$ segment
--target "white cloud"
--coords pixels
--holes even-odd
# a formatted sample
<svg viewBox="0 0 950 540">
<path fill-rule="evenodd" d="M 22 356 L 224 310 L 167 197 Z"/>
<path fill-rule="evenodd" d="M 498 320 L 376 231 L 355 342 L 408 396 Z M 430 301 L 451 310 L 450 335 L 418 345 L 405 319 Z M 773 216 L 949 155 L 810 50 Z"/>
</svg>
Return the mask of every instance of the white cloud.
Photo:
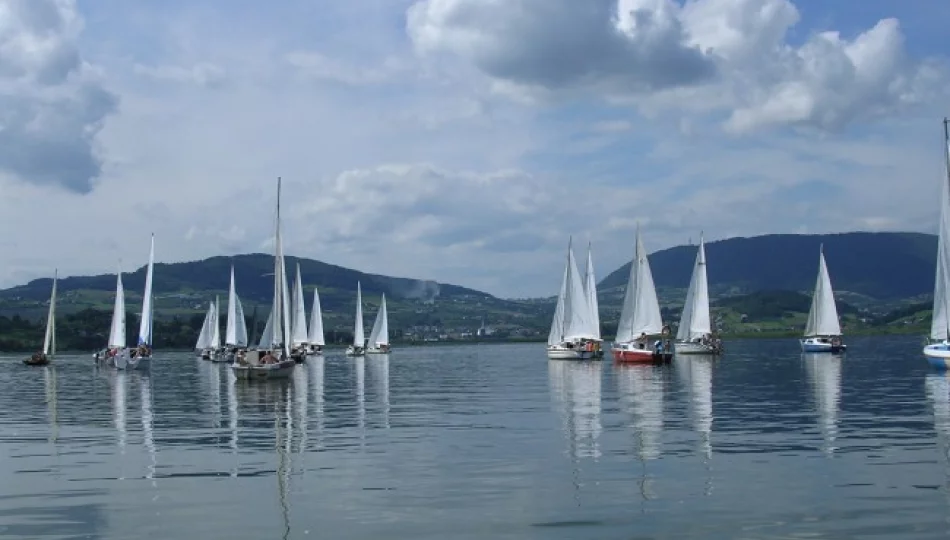
<svg viewBox="0 0 950 540">
<path fill-rule="evenodd" d="M 222 83 L 226 78 L 226 73 L 223 68 L 212 63 L 202 62 L 189 67 L 172 65 L 150 66 L 135 64 L 133 68 L 136 73 L 158 80 L 195 84 L 204 87 L 214 86 Z"/>
<path fill-rule="evenodd" d="M 898 21 L 887 18 L 848 41 L 835 32 L 821 32 L 797 47 L 787 42 L 787 33 L 799 20 L 799 12 L 789 0 L 688 0 L 683 7 L 672 0 L 530 0 L 508 1 L 457 0 L 420 0 L 408 12 L 408 29 L 416 48 L 424 57 L 443 52 L 469 63 L 496 82 L 494 87 L 503 95 L 525 94 L 536 100 L 584 90 L 611 101 L 633 103 L 645 110 L 662 109 L 725 111 L 729 116 L 724 128 L 739 133 L 773 125 L 805 125 L 835 131 L 854 121 L 888 115 L 928 100 L 945 79 L 937 66 L 907 57 Z"/>
<path fill-rule="evenodd" d="M 83 60 L 77 47 L 77 37 L 83 25 L 72 0 L 10 0 L 0 4 L 0 175 L 5 174 L 27 182 L 56 185 L 78 192 L 89 192 L 102 169 L 94 140 L 107 116 L 115 110 L 117 103 L 115 96 L 105 89 L 96 70 Z"/>
</svg>

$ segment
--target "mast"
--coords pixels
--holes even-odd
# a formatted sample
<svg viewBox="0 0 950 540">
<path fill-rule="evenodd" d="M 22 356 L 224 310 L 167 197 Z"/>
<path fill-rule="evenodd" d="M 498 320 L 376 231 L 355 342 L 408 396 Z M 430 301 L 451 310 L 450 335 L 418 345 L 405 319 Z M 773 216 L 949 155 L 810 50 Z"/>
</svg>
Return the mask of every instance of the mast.
<svg viewBox="0 0 950 540">
<path fill-rule="evenodd" d="M 944 137 L 945 170 L 947 178 L 945 182 L 945 194 L 941 214 L 942 214 L 941 225 L 943 225 L 944 219 L 950 219 L 950 216 L 943 216 L 945 208 L 948 203 L 947 198 L 950 194 L 950 118 L 945 117 L 943 120 Z M 944 313 L 947 318 L 947 324 L 944 330 L 945 339 L 950 340 L 950 291 L 947 291 L 946 285 L 950 281 L 948 273 L 950 268 L 945 268 L 944 277 L 944 292 L 943 296 L 944 304 Z M 943 236 L 945 231 L 941 230 L 939 235 Z M 943 243 L 950 241 L 950 238 L 946 238 Z M 938 256 L 943 255 L 941 252 Z"/>
</svg>

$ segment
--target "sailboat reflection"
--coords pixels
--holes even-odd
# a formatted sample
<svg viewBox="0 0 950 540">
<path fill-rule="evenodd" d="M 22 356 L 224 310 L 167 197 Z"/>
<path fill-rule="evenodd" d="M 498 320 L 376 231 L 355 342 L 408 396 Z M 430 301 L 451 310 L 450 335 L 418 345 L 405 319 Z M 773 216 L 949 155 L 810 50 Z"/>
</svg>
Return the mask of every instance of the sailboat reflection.
<svg viewBox="0 0 950 540">
<path fill-rule="evenodd" d="M 155 474 L 157 466 L 157 453 L 154 438 L 153 406 L 151 388 L 151 377 L 143 373 L 139 378 L 141 410 L 141 420 L 143 432 L 143 441 L 149 457 L 149 462 L 148 471 L 146 477 L 152 480 L 152 485 L 155 486 Z"/>
<path fill-rule="evenodd" d="M 283 402 L 283 412 L 281 408 L 279 402 L 275 408 L 275 446 L 277 457 L 276 478 L 277 476 L 279 502 L 284 529 L 282 539 L 289 538 L 291 528 L 290 523 L 290 499 L 289 495 L 290 483 L 290 472 L 292 467 L 291 454 L 293 427 L 291 397 L 288 387 L 283 387 L 287 397 Z M 281 421 L 281 412 L 285 418 Z"/>
<path fill-rule="evenodd" d="M 383 403 L 381 404 L 383 419 L 384 428 L 390 428 L 390 409 L 389 386 L 389 354 L 377 354 L 372 356 L 368 359 L 371 376 L 374 382 L 374 386 L 377 397 Z"/>
<path fill-rule="evenodd" d="M 933 406 L 934 426 L 944 459 L 945 474 L 950 485 L 950 380 L 947 373 L 930 373 L 926 376 L 925 385 L 927 395 Z"/>
<path fill-rule="evenodd" d="M 240 468 L 238 442 L 239 436 L 239 416 L 237 392 L 236 390 L 237 378 L 232 370 L 227 370 L 227 386 L 228 412 L 230 435 L 229 445 L 231 449 L 232 459 L 232 468 L 230 474 L 231 477 L 237 477 Z"/>
<path fill-rule="evenodd" d="M 124 457 L 127 438 L 126 417 L 126 379 L 127 373 L 123 370 L 111 370 L 110 375 L 112 386 L 112 396 L 113 418 L 118 437 L 117 441 L 120 454 Z M 124 464 L 120 464 L 120 474 L 119 479 L 124 479 Z"/>
<path fill-rule="evenodd" d="M 292 375 L 293 383 L 293 398 L 296 417 L 297 417 L 298 429 L 300 436 L 297 449 L 298 454 L 303 454 L 306 450 L 308 439 L 308 404 L 309 392 L 308 388 L 309 378 L 309 373 L 304 369 L 295 369 Z"/>
<path fill-rule="evenodd" d="M 819 416 L 819 425 L 823 440 L 823 451 L 831 456 L 837 448 L 835 442 L 837 437 L 838 413 L 841 389 L 841 358 L 813 353 L 803 353 L 802 356 L 809 381 L 812 386 L 816 408 Z"/>
<path fill-rule="evenodd" d="M 365 440 L 365 361 L 364 357 L 356 357 L 354 361 L 356 373 L 356 393 L 358 409 L 358 426 L 360 431 L 361 445 Z"/>
<path fill-rule="evenodd" d="M 648 461 L 659 458 L 661 451 L 661 441 L 663 426 L 663 397 L 664 391 L 663 368 L 655 365 L 615 365 L 620 404 L 622 409 L 631 415 L 636 439 L 636 456 L 644 467 L 640 480 L 641 494 L 644 500 L 654 499 L 652 480 L 647 474 L 645 468 Z"/>
<path fill-rule="evenodd" d="M 50 426 L 49 442 L 55 443 L 58 437 L 58 393 L 56 373 L 55 367 L 51 365 L 43 366 L 44 385 L 45 391 L 45 399 L 47 406 L 48 419 Z"/>
<path fill-rule="evenodd" d="M 549 361 L 549 381 L 553 397 L 559 402 L 564 423 L 564 432 L 569 444 L 569 453 L 572 459 L 587 458 L 599 458 L 601 454 L 598 440 L 602 430 L 601 419 L 601 392 L 602 362 L 577 362 Z"/>
<path fill-rule="evenodd" d="M 700 434 L 702 453 L 707 460 L 711 458 L 712 454 L 711 435 L 713 419 L 712 394 L 712 367 L 715 357 L 697 355 L 689 357 L 690 392 L 694 421 L 694 429 Z"/>
<path fill-rule="evenodd" d="M 221 394 L 220 363 L 206 362 L 202 365 L 208 369 L 211 400 L 211 423 L 217 439 L 219 436 L 217 431 L 221 426 Z"/>
<path fill-rule="evenodd" d="M 317 438 L 317 448 L 320 448 L 320 435 L 322 435 L 324 414 L 324 365 L 325 361 L 323 355 L 315 355 L 308 358 L 306 364 L 310 380 L 310 386 L 312 390 L 315 407 Z"/>
</svg>

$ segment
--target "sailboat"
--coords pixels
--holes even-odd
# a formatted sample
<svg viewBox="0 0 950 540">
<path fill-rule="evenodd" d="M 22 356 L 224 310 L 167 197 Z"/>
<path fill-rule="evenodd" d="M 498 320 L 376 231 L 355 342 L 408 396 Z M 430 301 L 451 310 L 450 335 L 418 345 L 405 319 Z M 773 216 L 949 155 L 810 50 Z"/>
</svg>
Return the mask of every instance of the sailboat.
<svg viewBox="0 0 950 540">
<path fill-rule="evenodd" d="M 595 345 L 599 332 L 594 326 L 590 302 L 578 272 L 572 249 L 572 241 L 569 241 L 567 258 L 547 344 L 547 355 L 549 359 L 585 360 L 594 358 Z"/>
<path fill-rule="evenodd" d="M 599 304 L 597 296 L 596 281 L 593 264 L 591 244 L 589 242 L 588 247 L 588 256 L 585 270 L 584 285 L 584 289 L 588 302 L 591 316 L 595 339 L 593 340 L 594 352 L 594 356 L 599 358 L 603 357 L 603 353 L 600 321 L 599 314 Z"/>
<path fill-rule="evenodd" d="M 230 367 L 238 379 L 260 379 L 289 378 L 296 364 L 290 357 L 289 345 L 290 341 L 290 328 L 288 299 L 280 223 L 280 191 L 281 181 L 278 177 L 275 235 L 274 290 L 271 312 L 259 349 L 248 351 L 242 356 L 238 357 Z"/>
<path fill-rule="evenodd" d="M 383 292 L 380 305 L 369 339 L 366 354 L 387 354 L 391 351 L 390 347 L 388 327 L 388 316 L 387 312 L 385 295 Z"/>
<path fill-rule="evenodd" d="M 818 276 L 805 329 L 804 337 L 801 341 L 802 351 L 808 353 L 831 353 L 838 354 L 845 351 L 847 347 L 841 340 L 842 335 L 832 288 L 822 247 L 820 247 L 819 270 Z"/>
<path fill-rule="evenodd" d="M 322 312 L 318 291 L 315 286 L 314 293 L 313 306 L 311 312 L 310 324 L 308 334 L 308 341 L 310 346 L 307 352 L 308 355 L 317 355 L 322 354 L 322 350 L 325 345 L 325 340 L 323 327 Z"/>
<path fill-rule="evenodd" d="M 154 257 L 154 235 L 152 233 L 149 259 L 147 267 L 138 340 L 137 347 L 129 359 L 129 364 L 135 367 L 145 367 L 150 361 L 152 354 L 153 316 L 153 296 L 152 292 Z"/>
<path fill-rule="evenodd" d="M 627 285 L 615 342 L 611 351 L 617 362 L 651 362 L 655 361 L 668 362 L 672 359 L 672 345 L 669 338 L 671 333 L 670 328 L 662 324 L 662 317 L 647 254 L 643 246 L 639 225 L 636 232 L 636 246 Z M 650 347 L 648 343 L 650 336 L 662 336 Z"/>
<path fill-rule="evenodd" d="M 124 291 L 122 281 L 122 275 L 121 270 L 117 270 L 117 281 L 113 313 L 111 322 L 109 338 L 106 349 L 96 353 L 94 356 L 99 360 L 107 360 L 115 367 L 119 369 L 125 369 L 127 365 L 126 315 L 125 310 Z"/>
<path fill-rule="evenodd" d="M 220 318 L 220 306 L 219 297 L 216 295 L 214 303 L 213 302 L 214 312 L 211 324 L 211 342 L 210 346 L 211 356 L 209 359 L 213 359 L 222 352 L 221 347 Z"/>
<path fill-rule="evenodd" d="M 29 358 L 22 360 L 25 365 L 47 365 L 55 355 L 56 351 L 55 326 L 56 300 L 58 276 L 58 269 L 54 274 L 52 289 L 49 304 L 48 314 L 42 352 L 35 353 Z"/>
<path fill-rule="evenodd" d="M 924 347 L 924 354 L 931 365 L 941 369 L 948 369 L 950 360 L 950 134 L 948 130 L 949 119 L 944 118 L 945 145 L 947 150 L 946 159 L 946 178 L 942 182 L 938 244 L 931 331 L 929 338 L 930 343 Z"/>
<path fill-rule="evenodd" d="M 357 293 L 356 312 L 356 317 L 354 329 L 354 339 L 353 344 L 348 347 L 344 353 L 348 356 L 363 356 L 365 352 L 364 325 L 363 319 L 361 293 L 361 286 L 358 281 Z"/>
<path fill-rule="evenodd" d="M 225 345 L 229 352 L 219 357 L 215 358 L 215 361 L 222 361 L 233 362 L 235 358 L 237 350 L 245 348 L 248 342 L 247 328 L 242 305 L 236 291 L 233 265 L 231 265 L 230 280 L 227 313 L 227 319 L 225 335 Z"/>
<path fill-rule="evenodd" d="M 212 334 L 213 322 L 215 315 L 215 307 L 213 302 L 209 302 L 209 306 L 204 319 L 202 325 L 195 347 L 196 352 L 196 356 L 206 359 L 211 359 L 211 354 Z"/>
<path fill-rule="evenodd" d="M 701 234 L 699 247 L 696 258 L 691 280 L 683 308 L 674 346 L 676 354 L 720 354 L 722 350 L 721 341 L 712 335 L 705 253 L 703 238 Z"/>
<path fill-rule="evenodd" d="M 308 332 L 300 268 L 299 262 L 296 267 L 296 276 L 292 295 L 293 309 L 291 329 L 291 355 L 298 363 L 304 360 L 309 343 L 308 340 Z"/>
</svg>

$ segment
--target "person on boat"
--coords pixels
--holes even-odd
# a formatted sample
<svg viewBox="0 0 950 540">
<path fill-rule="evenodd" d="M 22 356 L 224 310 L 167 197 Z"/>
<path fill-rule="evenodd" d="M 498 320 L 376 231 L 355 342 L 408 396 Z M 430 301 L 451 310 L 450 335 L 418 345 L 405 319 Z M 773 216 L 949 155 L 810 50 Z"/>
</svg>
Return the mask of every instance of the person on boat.
<svg viewBox="0 0 950 540">
<path fill-rule="evenodd" d="M 643 349 L 645 348 L 648 339 L 646 333 L 642 332 L 640 336 L 637 338 L 636 342 L 638 346 L 638 348 Z"/>
</svg>

